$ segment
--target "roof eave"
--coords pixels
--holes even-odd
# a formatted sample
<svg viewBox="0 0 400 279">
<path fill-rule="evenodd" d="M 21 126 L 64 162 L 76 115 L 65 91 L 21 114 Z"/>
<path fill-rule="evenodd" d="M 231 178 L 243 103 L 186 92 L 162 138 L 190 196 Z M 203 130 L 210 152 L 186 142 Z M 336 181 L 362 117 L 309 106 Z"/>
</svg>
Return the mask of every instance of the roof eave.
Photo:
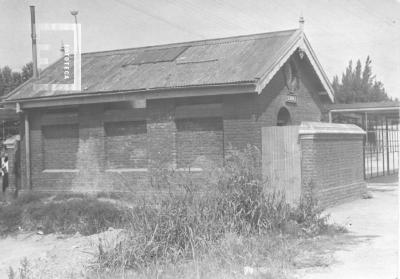
<svg viewBox="0 0 400 279">
<path fill-rule="evenodd" d="M 335 101 L 334 92 L 333 88 L 330 81 L 322 67 L 320 63 L 305 34 L 303 32 L 302 40 L 304 44 L 304 50 L 309 58 L 310 61 L 314 68 L 316 73 L 318 76 L 332 103 Z"/>
<path fill-rule="evenodd" d="M 7 106 L 12 106 L 18 103 L 21 109 L 71 105 L 88 104 L 102 103 L 123 101 L 142 100 L 163 99 L 172 98 L 219 95 L 236 94 L 247 94 L 256 93 L 256 86 L 254 82 L 242 82 L 244 83 L 226 84 L 219 84 L 204 86 L 192 86 L 169 88 L 159 88 L 132 90 L 120 91 L 96 92 L 74 93 L 76 94 L 29 98 L 10 100 L 5 100 L 4 103 Z"/>
</svg>

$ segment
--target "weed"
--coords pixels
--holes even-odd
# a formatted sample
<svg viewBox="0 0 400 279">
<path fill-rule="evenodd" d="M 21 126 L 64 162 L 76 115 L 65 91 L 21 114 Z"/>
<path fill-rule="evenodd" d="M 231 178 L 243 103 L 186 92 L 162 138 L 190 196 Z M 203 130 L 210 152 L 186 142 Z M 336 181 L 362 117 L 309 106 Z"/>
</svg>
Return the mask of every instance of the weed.
<svg viewBox="0 0 400 279">
<path fill-rule="evenodd" d="M 57 232 L 61 233 L 72 234 L 78 232 L 84 235 L 88 235 L 100 232 L 108 229 L 109 227 L 120 228 L 124 227 L 127 214 L 127 209 L 116 205 L 110 202 L 102 201 L 84 196 L 80 198 L 73 198 L 61 200 L 57 199 L 44 201 L 33 195 L 20 197 L 26 201 L 25 204 L 19 199 L 11 204 L 0 206 L 0 235 L 8 234 L 21 228 L 25 230 L 32 231 L 39 229 L 47 233 Z"/>
<path fill-rule="evenodd" d="M 51 199 L 54 201 L 63 201 L 71 199 L 83 199 L 89 197 L 89 195 L 85 193 L 75 192 L 66 192 L 64 193 L 57 194 Z"/>
<path fill-rule="evenodd" d="M 29 262 L 27 258 L 23 258 L 20 263 L 20 265 L 18 268 L 18 272 L 14 271 L 14 269 L 10 266 L 8 270 L 8 279 L 33 279 L 31 267 Z"/>
<path fill-rule="evenodd" d="M 21 224 L 22 218 L 23 209 L 17 204 L 12 204 L 4 206 L 0 206 L 0 236 L 16 231 Z"/>
<path fill-rule="evenodd" d="M 373 197 L 372 193 L 368 191 L 364 193 L 363 192 L 362 197 L 364 199 L 372 199 Z"/>
<path fill-rule="evenodd" d="M 175 191 L 171 191 L 168 197 L 161 200 L 156 204 L 149 204 L 145 202 L 133 208 L 128 219 L 129 223 L 127 231 L 122 239 L 115 245 L 111 247 L 99 246 L 98 261 L 100 267 L 115 268 L 132 268 L 140 271 L 153 265 L 164 265 L 189 259 L 197 262 L 198 258 L 210 251 L 210 247 L 217 245 L 228 234 L 232 234 L 245 237 L 267 237 L 271 234 L 279 234 L 290 231 L 289 226 L 301 229 L 292 231 L 309 235 L 321 233 L 327 226 L 327 218 L 321 215 L 322 211 L 311 193 L 303 196 L 298 208 L 292 208 L 286 201 L 284 193 L 277 191 L 266 191 L 267 184 L 261 180 L 260 167 L 260 151 L 256 148 L 249 146 L 244 152 L 232 151 L 228 157 L 225 166 L 221 168 L 211 168 L 210 179 L 206 184 L 210 192 L 203 192 L 197 188 L 198 182 L 191 180 L 188 175 L 179 181 L 175 180 L 174 187 L 179 186 L 185 195 Z M 165 176 L 164 183 L 169 185 L 161 185 L 161 180 L 156 181 L 159 188 L 170 187 L 170 183 L 176 176 L 171 179 L 171 173 L 163 172 Z"/>
<path fill-rule="evenodd" d="M 71 199 L 59 202 L 37 203 L 27 205 L 24 212 L 22 224 L 25 229 L 32 230 L 39 228 L 46 233 L 57 232 L 71 234 L 78 232 L 84 235 L 88 235 L 100 232 L 112 227 L 122 227 L 125 215 L 125 211 L 113 204 L 108 202 L 99 201 L 93 198 L 84 198 L 82 199 Z"/>
<path fill-rule="evenodd" d="M 35 192 L 30 191 L 26 192 L 22 192 L 14 201 L 12 201 L 13 204 L 21 206 L 28 204 L 42 201 L 51 196 L 51 194 L 44 192 Z"/>
</svg>

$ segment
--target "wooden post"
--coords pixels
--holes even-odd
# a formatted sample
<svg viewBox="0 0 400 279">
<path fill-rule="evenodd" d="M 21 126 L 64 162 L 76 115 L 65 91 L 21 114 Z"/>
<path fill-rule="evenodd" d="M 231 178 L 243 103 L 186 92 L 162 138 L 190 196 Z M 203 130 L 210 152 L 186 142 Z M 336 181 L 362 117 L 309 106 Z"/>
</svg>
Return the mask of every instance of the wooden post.
<svg viewBox="0 0 400 279">
<path fill-rule="evenodd" d="M 31 176 L 30 157 L 30 133 L 29 120 L 29 116 L 27 112 L 25 112 L 24 117 L 25 137 L 25 151 L 26 169 L 26 173 L 27 187 L 30 191 L 32 189 L 31 180 Z"/>
<path fill-rule="evenodd" d="M 386 125 L 386 150 L 387 156 L 386 154 L 387 164 L 387 174 L 390 174 L 390 169 L 389 162 L 390 164 L 389 151 L 389 139 L 388 124 L 388 120 L 386 115 L 385 119 Z"/>
<path fill-rule="evenodd" d="M 365 123 L 366 136 L 366 140 L 367 144 L 369 142 L 368 139 L 368 115 L 366 111 L 365 114 L 365 119 L 364 117 Z"/>
<path fill-rule="evenodd" d="M 382 164 L 383 170 L 382 168 L 383 174 L 384 176 L 385 174 L 385 149 L 384 132 L 384 122 L 382 118 L 380 125 L 381 135 L 381 139 L 382 155 Z"/>
</svg>

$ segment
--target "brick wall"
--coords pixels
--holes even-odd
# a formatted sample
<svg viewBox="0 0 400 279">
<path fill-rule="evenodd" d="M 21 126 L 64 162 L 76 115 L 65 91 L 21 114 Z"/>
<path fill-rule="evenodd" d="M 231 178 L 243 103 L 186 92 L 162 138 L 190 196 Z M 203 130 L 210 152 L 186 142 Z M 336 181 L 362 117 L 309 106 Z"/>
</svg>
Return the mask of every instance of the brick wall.
<svg viewBox="0 0 400 279">
<path fill-rule="evenodd" d="M 303 121 L 320 121 L 322 116 L 322 99 L 317 95 L 319 88 L 316 84 L 315 77 L 305 74 L 302 67 L 299 64 L 299 69 L 298 73 L 299 77 L 298 89 L 295 90 L 294 94 L 297 98 L 297 104 L 288 103 L 287 98 L 289 91 L 284 80 L 284 75 L 282 69 L 278 72 L 266 87 L 261 95 L 259 95 L 256 101 L 258 108 L 258 120 L 262 126 L 275 126 L 277 123 L 277 118 L 279 110 L 284 107 L 289 111 L 291 118 L 291 125 L 298 125 Z M 305 62 L 297 62 L 298 64 Z"/>
<path fill-rule="evenodd" d="M 65 125 L 60 125 L 42 126 L 43 144 L 45 148 L 43 148 L 43 163 L 45 169 L 75 169 L 77 161 L 76 155 L 78 150 L 79 138 L 79 126 L 76 124 L 63 124 Z"/>
<path fill-rule="evenodd" d="M 366 184 L 364 180 L 363 163 L 363 139 L 364 133 L 362 129 L 354 125 L 311 122 L 303 122 L 298 126 L 274 127 L 263 127 L 263 150 L 262 167 L 263 177 L 270 182 L 269 186 L 284 192 L 291 202 L 297 203 L 303 193 L 310 190 L 321 206 L 328 206 L 348 200 L 359 198 L 366 190 Z"/>
<path fill-rule="evenodd" d="M 130 169 L 147 168 L 147 132 L 146 121 L 122 121 L 120 122 L 109 122 L 104 124 L 105 128 L 105 152 L 107 169 L 130 168 Z"/>
<path fill-rule="evenodd" d="M 224 135 L 225 149 L 232 146 L 238 149 L 242 149 L 249 143 L 257 146 L 261 149 L 261 127 L 276 126 L 278 114 L 279 110 L 284 107 L 288 110 L 291 118 L 291 125 L 298 125 L 303 121 L 321 121 L 323 105 L 326 100 L 317 95 L 321 88 L 316 79 L 315 74 L 310 73 L 307 62 L 294 60 L 298 67 L 299 82 L 298 87 L 294 93 L 297 98 L 297 104 L 292 104 L 287 102 L 287 98 L 289 91 L 285 84 L 283 70 L 278 71 L 260 95 L 254 94 L 253 96 L 245 95 L 226 96 L 223 103 L 224 123 Z"/>
<path fill-rule="evenodd" d="M 148 191 L 148 182 L 155 170 L 161 167 L 181 167 L 201 156 L 208 157 L 220 164 L 225 155 L 231 148 L 242 149 L 248 144 L 256 145 L 261 148 L 261 127 L 276 125 L 278 112 L 281 107 L 287 107 L 294 124 L 306 120 L 319 121 L 321 116 L 320 105 L 321 101 L 317 93 L 318 89 L 314 77 L 310 78 L 300 68 L 300 76 L 299 88 L 296 92 L 298 103 L 290 105 L 286 103 L 288 90 L 285 86 L 282 71 L 278 72 L 261 94 L 247 94 L 155 100 L 149 100 L 145 109 L 133 108 L 129 102 L 105 104 L 82 105 L 71 108 L 56 108 L 50 113 L 42 110 L 29 110 L 32 184 L 34 189 L 51 190 L 101 191 L 106 190 L 143 192 Z M 192 125 L 181 125 L 183 120 L 192 118 L 174 114 L 179 113 L 196 115 L 194 123 L 200 124 L 201 130 Z M 25 141 L 21 142 L 22 162 L 25 162 Z M 25 177 L 25 165 L 22 163 L 23 177 L 23 185 L 27 185 Z M 76 139 L 74 130 L 70 127 L 76 127 L 78 135 Z M 219 121 L 203 120 L 210 117 Z M 22 138 L 24 141 L 24 134 L 22 129 Z"/>
<path fill-rule="evenodd" d="M 177 131 L 176 136 L 177 155 L 176 160 L 178 168 L 201 167 L 202 163 L 206 163 L 210 161 L 222 167 L 223 159 L 223 123 L 222 118 L 198 118 L 196 119 L 182 119 L 176 120 Z"/>
<path fill-rule="evenodd" d="M 300 138 L 302 165 L 301 163 L 302 177 L 303 182 L 311 181 L 312 190 L 322 206 L 328 206 L 348 200 L 359 198 L 366 190 L 366 186 L 363 175 L 363 135 L 341 134 L 323 134 L 321 135 L 301 135 Z"/>
</svg>

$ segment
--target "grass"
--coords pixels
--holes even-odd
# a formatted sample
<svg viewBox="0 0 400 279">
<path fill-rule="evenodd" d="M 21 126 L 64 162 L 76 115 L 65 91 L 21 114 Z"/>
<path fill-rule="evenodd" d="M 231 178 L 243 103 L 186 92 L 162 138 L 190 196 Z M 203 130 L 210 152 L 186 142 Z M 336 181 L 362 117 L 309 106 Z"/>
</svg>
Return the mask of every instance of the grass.
<svg viewBox="0 0 400 279">
<path fill-rule="evenodd" d="M 303 187 L 305 191 L 298 206 L 294 207 L 288 204 L 283 193 L 278 191 L 265 192 L 266 184 L 259 178 L 257 150 L 251 148 L 242 152 L 233 152 L 222 169 L 212 168 L 216 172 L 208 176 L 215 179 L 210 184 L 208 195 L 195 189 L 202 189 L 196 182 L 184 179 L 183 191 L 184 195 L 171 192 L 169 198 L 164 199 L 156 206 L 144 203 L 135 207 L 131 210 L 126 231 L 120 241 L 111 245 L 99 245 L 97 262 L 99 270 L 133 270 L 138 278 L 142 275 L 156 276 L 159 270 L 176 270 L 167 272 L 172 278 L 180 276 L 181 271 L 175 268 L 180 267 L 185 270 L 187 266 L 196 265 L 192 271 L 194 278 L 207 277 L 203 274 L 208 266 L 214 266 L 213 271 L 223 270 L 256 266 L 270 262 L 268 268 L 272 270 L 273 278 L 285 278 L 285 270 L 294 265 L 292 260 L 296 253 L 296 240 L 305 239 L 324 234 L 338 234 L 344 232 L 343 228 L 328 224 L 328 216 L 324 216 L 312 194 L 313 188 L 312 182 L 307 182 Z M 166 183 L 175 179 L 165 178 Z M 168 189 L 171 184 L 163 186 Z"/>
<path fill-rule="evenodd" d="M 20 230 L 31 231 L 41 230 L 45 233 L 56 233 L 73 234 L 77 232 L 83 235 L 88 235 L 97 233 L 106 230 L 110 227 L 119 228 L 124 227 L 125 220 L 127 217 L 127 209 L 116 204 L 106 201 L 101 201 L 96 198 L 81 194 L 64 194 L 56 196 L 52 196 L 46 193 L 28 193 L 5 205 L 0 205 L 0 235 L 6 235 Z"/>
<path fill-rule="evenodd" d="M 119 278 L 191 278 L 195 279 L 202 278 L 263 278 L 284 279 L 291 278 L 302 269 L 307 270 L 311 268 L 323 268 L 329 266 L 334 260 L 332 253 L 345 245 L 352 244 L 356 241 L 347 235 L 335 233 L 335 237 L 325 234 L 315 238 L 305 237 L 297 237 L 292 235 L 271 233 L 266 235 L 241 236 L 237 234 L 226 234 L 220 240 L 210 247 L 209 251 L 192 260 L 184 260 L 173 263 L 163 264 L 153 264 L 141 269 L 105 269 L 93 271 L 87 274 L 87 278 L 100 278 L 104 279 Z"/>
<path fill-rule="evenodd" d="M 39 197 L 35 195 L 23 197 L 6 206 L 0 207 L 0 226 L 6 233 L 21 227 L 27 230 L 34 230 L 40 227 L 45 233 L 56 232 L 72 234 L 76 232 L 86 235 L 97 233 L 112 227 L 124 229 L 116 241 L 108 243 L 106 239 L 99 241 L 95 262 L 89 273 L 89 278 L 244 278 L 250 274 L 254 278 L 289 278 L 292 271 L 300 266 L 329 264 L 317 257 L 313 257 L 304 265 L 304 251 L 315 250 L 316 235 L 325 237 L 324 242 L 346 231 L 342 227 L 330 224 L 314 197 L 312 180 L 303 185 L 304 192 L 298 205 L 294 207 L 288 204 L 284 194 L 279 191 L 264 191 L 268 186 L 261 178 L 258 167 L 260 163 L 259 151 L 252 146 L 241 152 L 233 151 L 226 159 L 225 166 L 221 168 L 211 167 L 207 174 L 208 180 L 195 180 L 188 176 L 171 177 L 177 174 L 163 169 L 163 180 L 157 179 L 157 190 L 175 189 L 179 191 L 169 191 L 169 195 L 150 203 L 145 200 L 130 207 L 122 207 L 117 204 L 103 199 L 118 199 L 122 197 L 103 194 L 95 196 L 72 193 L 50 197 L 46 195 Z M 202 191 L 206 187 L 208 191 Z"/>
</svg>

